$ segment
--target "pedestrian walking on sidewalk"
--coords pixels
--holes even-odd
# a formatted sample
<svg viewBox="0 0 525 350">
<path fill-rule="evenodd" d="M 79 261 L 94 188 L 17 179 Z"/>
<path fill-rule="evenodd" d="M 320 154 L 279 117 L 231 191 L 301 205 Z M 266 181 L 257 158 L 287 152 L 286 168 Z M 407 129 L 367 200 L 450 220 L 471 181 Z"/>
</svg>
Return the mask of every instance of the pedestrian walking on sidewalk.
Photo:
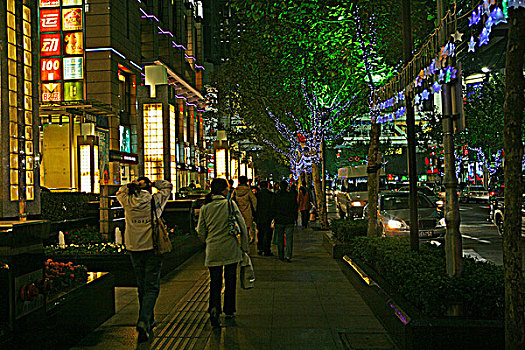
<svg viewBox="0 0 525 350">
<path fill-rule="evenodd" d="M 301 186 L 299 192 L 297 199 L 298 203 L 298 208 L 301 214 L 301 223 L 303 228 L 307 228 L 308 227 L 310 208 L 311 210 L 311 200 L 310 196 L 308 192 L 304 186 Z"/>
<path fill-rule="evenodd" d="M 253 216 L 255 209 L 257 206 L 257 200 L 250 187 L 248 184 L 248 178 L 245 176 L 239 176 L 239 184 L 235 190 L 233 197 L 244 219 L 248 232 L 250 240 L 250 244 L 255 243 L 255 233 L 253 229 Z"/>
<path fill-rule="evenodd" d="M 126 248 L 130 253 L 132 264 L 137 282 L 139 303 L 139 315 L 136 327 L 139 334 L 138 341 L 143 342 L 149 339 L 156 324 L 154 318 L 154 308 L 160 289 L 160 273 L 162 265 L 162 256 L 154 255 L 152 232 L 153 232 L 151 220 L 152 216 L 152 201 L 154 201 L 156 211 L 155 215 L 159 218 L 171 194 L 173 186 L 169 181 L 158 180 L 153 183 L 146 177 L 139 177 L 137 180 L 121 187 L 116 194 L 117 199 L 125 210 L 125 231 L 124 236 Z M 152 187 L 156 188 L 158 192 L 152 195 Z"/>
<path fill-rule="evenodd" d="M 221 294 L 224 270 L 225 291 L 224 296 L 224 311 L 227 319 L 234 317 L 236 310 L 236 277 L 237 265 L 242 259 L 242 250 L 247 251 L 248 247 L 248 234 L 244 220 L 235 202 L 227 199 L 230 187 L 225 179 L 217 178 L 211 182 L 211 191 L 206 200 L 206 204 L 200 210 L 198 225 L 197 229 L 199 238 L 206 243 L 205 266 L 209 268 L 210 276 L 210 292 L 209 305 L 210 321 L 213 327 L 220 327 L 219 317 L 222 311 L 221 304 Z M 240 245 L 237 238 L 230 233 L 229 226 L 230 209 L 235 216 L 241 230 Z"/>
<path fill-rule="evenodd" d="M 273 213 L 275 224 L 275 228 L 274 233 L 277 237 L 278 251 L 278 256 L 281 261 L 291 262 L 293 247 L 293 233 L 298 214 L 297 193 L 290 191 L 287 180 L 283 180 L 280 184 L 280 191 L 274 196 Z"/>
<path fill-rule="evenodd" d="M 259 185 L 260 186 L 260 190 L 257 195 L 256 219 L 258 231 L 258 237 L 257 248 L 259 255 L 272 256 L 271 248 L 272 234 L 273 229 L 271 227 L 271 223 L 273 219 L 273 212 L 272 208 L 274 195 L 268 188 L 268 181 L 261 181 Z"/>
</svg>

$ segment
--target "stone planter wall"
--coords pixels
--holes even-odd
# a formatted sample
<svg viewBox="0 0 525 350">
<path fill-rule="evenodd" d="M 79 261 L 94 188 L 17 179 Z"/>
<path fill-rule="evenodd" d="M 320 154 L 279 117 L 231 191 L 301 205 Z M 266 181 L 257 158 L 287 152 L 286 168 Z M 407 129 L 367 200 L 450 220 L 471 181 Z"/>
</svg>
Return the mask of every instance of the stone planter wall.
<svg viewBox="0 0 525 350">
<path fill-rule="evenodd" d="M 324 248 L 328 251 L 332 258 L 337 259 L 342 259 L 343 255 L 343 243 L 336 239 L 336 238 L 332 232 L 333 231 L 322 231 L 323 237 L 323 244 Z"/>
<path fill-rule="evenodd" d="M 420 315 L 417 309 L 400 296 L 395 293 L 395 288 L 389 285 L 374 271 L 362 263 L 354 261 L 346 256 L 344 256 L 345 273 L 397 344 L 399 348 L 413 350 L 463 349 L 491 350 L 504 349 L 504 325 L 502 320 L 485 320 L 456 317 L 424 317 Z"/>
</svg>

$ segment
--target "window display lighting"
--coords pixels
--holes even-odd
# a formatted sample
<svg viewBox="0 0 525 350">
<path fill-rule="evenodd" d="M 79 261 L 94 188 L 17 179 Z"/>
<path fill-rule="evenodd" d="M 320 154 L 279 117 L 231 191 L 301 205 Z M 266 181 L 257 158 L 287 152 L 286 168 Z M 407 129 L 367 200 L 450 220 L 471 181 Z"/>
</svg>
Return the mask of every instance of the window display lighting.
<svg viewBox="0 0 525 350">
<path fill-rule="evenodd" d="M 158 180 L 163 178 L 163 132 L 162 109 L 162 104 L 158 103 L 159 104 L 144 104 L 144 151 L 145 175 L 153 181 Z"/>
<path fill-rule="evenodd" d="M 226 178 L 226 150 L 224 149 L 217 149 L 215 158 L 216 164 L 217 178 Z"/>
</svg>

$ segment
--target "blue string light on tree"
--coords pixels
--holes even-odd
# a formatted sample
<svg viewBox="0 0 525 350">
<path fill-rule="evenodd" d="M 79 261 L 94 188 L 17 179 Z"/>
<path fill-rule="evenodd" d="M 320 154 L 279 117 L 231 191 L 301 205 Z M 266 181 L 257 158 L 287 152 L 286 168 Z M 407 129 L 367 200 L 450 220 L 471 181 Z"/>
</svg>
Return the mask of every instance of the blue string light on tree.
<svg viewBox="0 0 525 350">
<path fill-rule="evenodd" d="M 478 24 L 481 18 L 481 13 L 478 8 L 474 10 L 469 18 L 469 27 Z"/>
<path fill-rule="evenodd" d="M 474 38 L 474 36 L 471 36 L 470 40 L 468 44 L 468 52 L 475 52 L 475 48 L 476 42 Z"/>
</svg>

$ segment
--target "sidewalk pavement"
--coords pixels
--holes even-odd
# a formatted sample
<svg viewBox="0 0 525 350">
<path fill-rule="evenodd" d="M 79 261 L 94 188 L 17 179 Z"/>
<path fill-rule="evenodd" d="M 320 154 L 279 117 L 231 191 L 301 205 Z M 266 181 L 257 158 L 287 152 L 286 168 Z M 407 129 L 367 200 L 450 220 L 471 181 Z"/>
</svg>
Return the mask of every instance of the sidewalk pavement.
<svg viewBox="0 0 525 350">
<path fill-rule="evenodd" d="M 393 343 L 385 330 L 355 289 L 344 275 L 338 263 L 322 248 L 322 232 L 297 227 L 294 234 L 294 247 L 292 263 L 282 262 L 275 256 L 267 258 L 251 253 L 256 275 L 255 288 L 250 290 L 237 289 L 237 317 L 233 320 L 220 319 L 223 327 L 213 330 L 209 323 L 207 314 L 209 277 L 207 269 L 203 266 L 204 253 L 198 253 L 162 279 L 160 295 L 156 307 L 156 319 L 159 325 L 155 330 L 155 337 L 146 343 L 138 344 L 135 327 L 138 311 L 136 288 L 116 288 L 116 314 L 82 340 L 74 349 L 214 349 L 374 349 L 394 349 Z"/>
</svg>

